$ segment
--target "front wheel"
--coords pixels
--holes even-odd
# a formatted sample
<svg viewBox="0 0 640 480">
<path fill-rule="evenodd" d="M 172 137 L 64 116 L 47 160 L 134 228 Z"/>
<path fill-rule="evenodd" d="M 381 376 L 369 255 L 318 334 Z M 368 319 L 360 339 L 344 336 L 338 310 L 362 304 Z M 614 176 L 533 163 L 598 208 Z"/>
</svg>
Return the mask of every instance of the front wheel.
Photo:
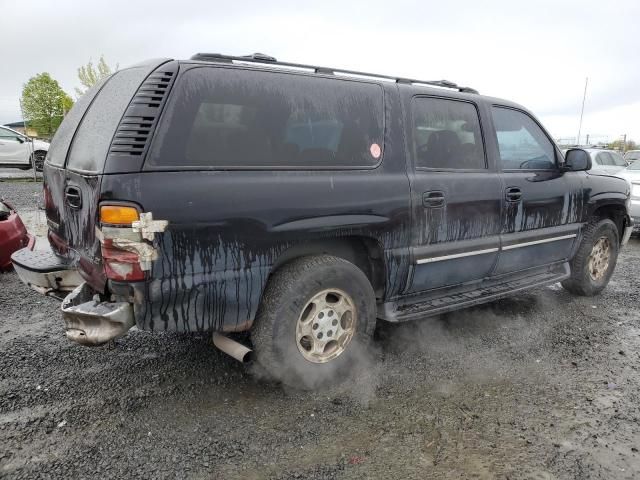
<svg viewBox="0 0 640 480">
<path fill-rule="evenodd" d="M 368 348 L 375 328 L 376 314 L 376 304 L 374 291 L 367 277 L 358 267 L 343 259 L 327 255 L 319 255 L 297 259 L 279 269 L 271 278 L 265 291 L 252 333 L 252 339 L 258 362 L 263 367 L 274 377 L 286 384 L 298 388 L 311 389 L 345 380 L 357 369 L 364 359 L 370 360 Z"/>
<path fill-rule="evenodd" d="M 607 285 L 613 273 L 617 260 L 620 244 L 618 230 L 614 222 L 609 219 L 600 219 L 593 221 L 586 226 L 582 236 L 582 240 L 577 252 L 570 264 L 571 270 L 571 277 L 561 283 L 564 288 L 574 294 L 585 296 L 593 296 L 599 294 Z"/>
</svg>

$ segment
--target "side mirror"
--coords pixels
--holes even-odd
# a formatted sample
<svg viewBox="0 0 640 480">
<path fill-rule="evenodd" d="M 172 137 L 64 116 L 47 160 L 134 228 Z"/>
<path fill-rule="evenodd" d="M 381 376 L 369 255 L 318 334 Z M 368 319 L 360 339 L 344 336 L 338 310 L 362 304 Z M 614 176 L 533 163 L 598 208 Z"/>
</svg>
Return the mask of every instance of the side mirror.
<svg viewBox="0 0 640 480">
<path fill-rule="evenodd" d="M 25 139 L 24 138 L 20 136 L 17 136 L 15 137 L 18 142 L 22 144 L 23 143 L 25 143 Z"/>
<path fill-rule="evenodd" d="M 585 171 L 590 170 L 592 166 L 591 159 L 589 153 L 582 149 L 574 148 L 575 149 L 570 149 L 566 152 L 565 157 L 564 170 L 569 171 Z"/>
</svg>

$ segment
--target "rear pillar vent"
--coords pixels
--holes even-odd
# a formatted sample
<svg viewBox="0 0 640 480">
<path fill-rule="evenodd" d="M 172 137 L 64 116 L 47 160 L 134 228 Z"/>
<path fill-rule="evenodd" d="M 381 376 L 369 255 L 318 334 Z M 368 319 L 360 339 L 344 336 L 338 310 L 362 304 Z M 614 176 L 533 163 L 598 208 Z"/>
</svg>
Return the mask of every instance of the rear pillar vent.
<svg viewBox="0 0 640 480">
<path fill-rule="evenodd" d="M 164 64 L 146 78 L 132 99 L 116 131 L 110 147 L 106 173 L 113 171 L 118 171 L 122 161 L 128 158 L 131 161 L 138 158 L 141 167 L 142 160 L 148 149 L 151 137 L 178 70 L 178 61 Z"/>
</svg>

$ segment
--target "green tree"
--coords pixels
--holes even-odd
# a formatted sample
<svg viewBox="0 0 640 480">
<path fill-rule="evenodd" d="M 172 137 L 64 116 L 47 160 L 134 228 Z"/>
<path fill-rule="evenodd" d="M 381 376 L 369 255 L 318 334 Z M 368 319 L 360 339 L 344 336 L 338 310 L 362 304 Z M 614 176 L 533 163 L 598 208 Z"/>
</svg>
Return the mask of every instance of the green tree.
<svg viewBox="0 0 640 480">
<path fill-rule="evenodd" d="M 52 136 L 60 124 L 65 113 L 70 109 L 73 104 L 73 100 L 64 92 L 57 81 L 51 77 L 49 73 L 43 72 L 31 78 L 23 87 L 21 101 L 22 108 L 25 119 L 28 124 L 38 132 L 38 135 L 48 137 Z"/>
<path fill-rule="evenodd" d="M 638 145 L 636 142 L 630 139 L 626 141 L 626 143 L 623 149 L 623 143 L 624 143 L 622 139 L 618 139 L 608 144 L 608 147 L 612 149 L 628 151 L 629 150 L 633 150 L 637 149 Z"/>
<path fill-rule="evenodd" d="M 81 88 L 75 87 L 75 90 L 78 97 L 82 96 L 88 89 L 104 78 L 112 74 L 113 72 L 118 70 L 118 63 L 113 70 L 106 62 L 102 54 L 96 67 L 90 58 L 88 63 L 78 68 L 78 77 L 82 86 Z"/>
</svg>

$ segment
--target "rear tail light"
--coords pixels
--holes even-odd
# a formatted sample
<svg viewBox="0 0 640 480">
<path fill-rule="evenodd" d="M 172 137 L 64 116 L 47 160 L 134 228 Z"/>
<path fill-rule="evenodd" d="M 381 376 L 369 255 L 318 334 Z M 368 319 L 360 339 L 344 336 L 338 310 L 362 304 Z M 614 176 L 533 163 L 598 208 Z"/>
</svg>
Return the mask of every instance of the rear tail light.
<svg viewBox="0 0 640 480">
<path fill-rule="evenodd" d="M 101 247 L 105 275 L 108 279 L 119 281 L 137 281 L 144 280 L 145 276 L 144 272 L 141 267 L 139 256 L 137 253 L 127 251 L 120 248 L 113 247 L 112 240 L 106 238 Z"/>
<path fill-rule="evenodd" d="M 102 204 L 99 213 L 101 228 L 100 242 L 105 276 L 111 280 L 120 281 L 140 281 L 145 279 L 145 273 L 142 267 L 139 252 L 139 246 L 145 245 L 140 233 L 133 232 L 132 224 L 140 219 L 139 210 L 135 207 L 124 205 L 114 205 Z"/>
</svg>

